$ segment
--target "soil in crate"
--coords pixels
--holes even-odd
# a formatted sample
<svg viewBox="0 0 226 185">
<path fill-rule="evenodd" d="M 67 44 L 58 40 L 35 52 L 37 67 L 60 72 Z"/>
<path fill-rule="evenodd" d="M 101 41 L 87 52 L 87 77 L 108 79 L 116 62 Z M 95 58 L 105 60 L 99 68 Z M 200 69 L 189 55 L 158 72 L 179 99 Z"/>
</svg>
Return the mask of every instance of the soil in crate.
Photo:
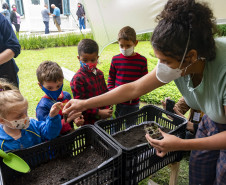
<svg viewBox="0 0 226 185">
<path fill-rule="evenodd" d="M 11 182 L 10 182 L 6 184 L 13 185 L 25 185 L 23 184 L 30 185 L 56 185 L 64 183 L 77 177 L 95 168 L 107 159 L 103 158 L 93 147 L 89 147 L 84 151 L 80 154 L 74 157 L 72 157 L 61 159 L 52 160 L 45 164 L 43 164 L 33 170 L 29 173 L 22 176 L 15 180 L 15 179 Z"/>
<path fill-rule="evenodd" d="M 141 124 L 143 125 L 139 125 L 117 133 L 111 136 L 123 146 L 127 148 L 129 148 L 145 143 L 147 143 L 147 141 L 145 137 L 146 132 L 145 131 L 144 126 L 148 124 Z M 167 133 L 171 130 L 170 129 L 163 127 L 161 127 L 161 130 Z M 157 139 L 156 137 L 155 139 Z"/>
</svg>

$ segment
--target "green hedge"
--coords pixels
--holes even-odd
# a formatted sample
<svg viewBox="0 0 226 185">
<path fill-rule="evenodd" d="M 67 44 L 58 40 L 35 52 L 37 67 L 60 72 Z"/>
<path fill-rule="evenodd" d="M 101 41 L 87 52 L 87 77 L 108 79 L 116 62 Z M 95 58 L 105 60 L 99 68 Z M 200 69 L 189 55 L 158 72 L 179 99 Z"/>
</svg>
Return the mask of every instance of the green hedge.
<svg viewBox="0 0 226 185">
<path fill-rule="evenodd" d="M 39 49 L 52 47 L 69 46 L 73 46 L 77 45 L 80 40 L 85 38 L 89 38 L 93 39 L 93 35 L 92 34 L 80 35 L 70 33 L 70 34 L 61 35 L 45 37 L 46 36 L 25 36 L 27 35 L 21 36 L 19 37 L 19 41 L 22 49 L 28 50 L 33 49 Z"/>
<path fill-rule="evenodd" d="M 220 36 L 226 36 L 226 25 L 224 24 L 222 25 L 218 25 L 217 28 L 217 34 L 215 35 Z"/>
<path fill-rule="evenodd" d="M 69 46 L 76 46 L 81 39 L 85 38 L 89 38 L 93 39 L 93 35 L 91 34 L 82 35 L 74 34 L 70 33 L 70 34 L 61 35 L 48 37 L 38 36 L 20 36 L 19 39 L 20 44 L 22 49 L 28 50 L 33 49 L 39 49 L 52 47 Z M 149 41 L 151 37 L 152 33 L 143 33 L 145 34 L 141 34 L 137 35 L 137 40 L 142 41 Z M 217 29 L 218 30 L 216 36 L 226 36 L 226 25 L 219 25 L 218 24 Z"/>
</svg>

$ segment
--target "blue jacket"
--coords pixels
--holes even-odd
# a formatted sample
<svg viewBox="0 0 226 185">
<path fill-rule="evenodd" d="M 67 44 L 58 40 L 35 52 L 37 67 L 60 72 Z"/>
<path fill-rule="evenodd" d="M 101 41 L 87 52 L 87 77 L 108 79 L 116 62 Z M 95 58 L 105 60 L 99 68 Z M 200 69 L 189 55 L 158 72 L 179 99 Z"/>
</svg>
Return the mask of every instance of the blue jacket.
<svg viewBox="0 0 226 185">
<path fill-rule="evenodd" d="M 0 53 L 1 53 L 7 49 L 11 49 L 15 54 L 14 58 L 18 56 L 20 53 L 21 48 L 18 40 L 12 28 L 12 26 L 2 14 L 0 14 Z M 0 78 L 4 78 L 13 83 L 17 85 L 17 73 L 19 70 L 13 58 L 7 62 L 1 65 L 0 66 Z"/>
<path fill-rule="evenodd" d="M 56 101 L 54 101 L 46 95 L 43 97 L 42 98 L 38 104 L 36 108 L 36 118 L 40 121 L 45 121 L 47 117 L 48 116 L 52 106 L 55 102 Z M 65 91 L 63 91 L 61 92 L 62 98 L 57 98 L 57 102 L 63 102 L 61 103 L 65 104 L 71 99 L 71 95 L 67 92 Z M 60 109 L 59 114 L 61 117 L 61 119 L 63 119 L 63 115 L 61 110 Z"/>
<path fill-rule="evenodd" d="M 61 119 L 59 115 L 55 116 L 56 117 L 51 118 L 48 116 L 45 122 L 43 121 L 38 121 L 34 119 L 30 119 L 30 125 L 26 130 L 22 129 L 21 132 L 21 136 L 20 138 L 16 140 L 10 136 L 3 130 L 3 126 L 1 124 L 0 129 L 0 139 L 1 149 L 4 151 L 26 148 L 42 143 L 43 141 L 50 140 L 56 138 L 59 134 L 62 127 L 61 123 Z"/>
</svg>

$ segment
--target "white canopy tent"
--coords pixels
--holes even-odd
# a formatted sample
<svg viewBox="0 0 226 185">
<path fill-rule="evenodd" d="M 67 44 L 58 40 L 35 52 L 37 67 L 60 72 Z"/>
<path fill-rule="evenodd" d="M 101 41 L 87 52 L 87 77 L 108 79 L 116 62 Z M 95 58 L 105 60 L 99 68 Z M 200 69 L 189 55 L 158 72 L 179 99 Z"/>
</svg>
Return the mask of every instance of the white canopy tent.
<svg viewBox="0 0 226 185">
<path fill-rule="evenodd" d="M 156 25 L 155 18 L 160 13 L 167 1 L 168 0 L 81 0 L 81 3 L 84 5 L 94 37 L 98 44 L 100 48 L 100 52 L 108 45 L 116 41 L 118 32 L 121 28 L 128 25 L 132 27 L 136 30 L 137 34 L 145 33 L 153 31 L 153 30 Z M 225 0 L 205 0 L 205 2 L 208 2 L 213 11 L 216 18 L 218 24 L 226 24 L 226 11 Z"/>
</svg>

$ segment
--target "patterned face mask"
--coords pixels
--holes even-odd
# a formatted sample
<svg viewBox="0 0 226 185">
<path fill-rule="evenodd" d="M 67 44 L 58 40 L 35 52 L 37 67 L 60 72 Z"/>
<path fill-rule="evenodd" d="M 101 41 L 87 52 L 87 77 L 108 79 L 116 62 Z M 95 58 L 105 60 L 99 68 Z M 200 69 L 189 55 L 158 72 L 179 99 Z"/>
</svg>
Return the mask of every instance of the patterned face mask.
<svg viewBox="0 0 226 185">
<path fill-rule="evenodd" d="M 8 123 L 5 123 L 6 126 L 13 129 L 26 129 L 28 128 L 30 124 L 30 120 L 29 117 L 25 117 L 25 118 L 17 120 L 9 121 L 3 118 L 1 118 L 7 122 Z"/>
<path fill-rule="evenodd" d="M 87 71 L 92 72 L 96 69 L 97 63 L 98 62 L 92 63 L 84 63 L 81 61 L 80 60 L 81 67 Z"/>
</svg>

